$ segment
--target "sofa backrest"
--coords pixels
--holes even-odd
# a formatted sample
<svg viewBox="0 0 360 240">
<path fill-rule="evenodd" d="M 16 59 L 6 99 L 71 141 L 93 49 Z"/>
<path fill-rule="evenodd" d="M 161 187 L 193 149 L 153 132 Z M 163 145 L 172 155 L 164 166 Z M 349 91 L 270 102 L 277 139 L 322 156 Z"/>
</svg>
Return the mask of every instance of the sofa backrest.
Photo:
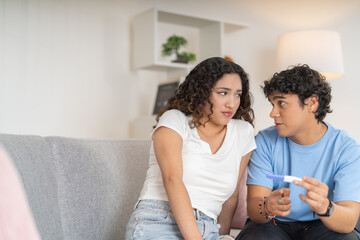
<svg viewBox="0 0 360 240">
<path fill-rule="evenodd" d="M 144 140 L 124 140 L 120 141 L 108 140 L 80 140 L 57 137 L 48 137 L 47 140 L 52 150 L 57 175 L 59 203 L 60 210 L 64 235 L 64 239 L 84 239 L 101 240 L 124 239 L 126 226 L 128 220 L 139 195 L 143 184 L 148 166 L 148 158 L 150 146 L 150 141 Z"/>
<path fill-rule="evenodd" d="M 148 167 L 148 156 L 151 142 L 147 140 L 85 140 L 57 137 L 21 136 L 0 134 L 0 141 L 14 162 L 23 182 L 28 201 L 41 237 L 45 240 L 55 240 L 59 239 L 74 240 L 84 239 L 103 240 L 124 239 L 126 225 L 141 190 Z"/>
<path fill-rule="evenodd" d="M 124 239 L 127 222 L 138 198 L 145 179 L 146 172 L 149 167 L 148 163 L 150 144 L 150 140 L 106 140 L 76 139 L 60 137 L 49 137 L 10 135 L 0 134 L 0 142 L 13 160 L 21 177 L 34 218 L 41 237 L 45 240 L 89 240 L 111 240 Z M 242 228 L 246 218 L 246 178 L 244 177 L 241 182 L 238 207 L 232 224 L 232 228 Z"/>
</svg>

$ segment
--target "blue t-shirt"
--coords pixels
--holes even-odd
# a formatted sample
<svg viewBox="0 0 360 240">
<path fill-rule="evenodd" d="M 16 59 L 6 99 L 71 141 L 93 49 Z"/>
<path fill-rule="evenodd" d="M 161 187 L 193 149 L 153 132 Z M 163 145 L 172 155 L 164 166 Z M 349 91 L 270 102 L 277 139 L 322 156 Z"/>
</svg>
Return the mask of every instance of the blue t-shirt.
<svg viewBox="0 0 360 240">
<path fill-rule="evenodd" d="M 285 217 L 275 217 L 282 221 L 305 221 L 314 220 L 313 214 L 308 205 L 299 198 L 300 193 L 305 195 L 306 191 L 304 188 L 292 184 L 270 179 L 265 176 L 269 174 L 290 175 L 298 177 L 308 176 L 316 179 L 324 183 L 329 187 L 328 198 L 334 202 L 345 201 L 351 201 L 360 202 L 360 147 L 359 143 L 348 135 L 345 131 L 337 129 L 326 122 L 328 129 L 326 133 L 319 141 L 314 144 L 306 146 L 297 144 L 288 138 L 279 136 L 277 130 L 274 126 L 261 131 L 256 137 L 256 142 L 257 148 L 253 153 L 248 168 L 248 177 L 247 184 L 263 186 L 275 190 L 285 187 L 291 190 L 290 196 L 291 200 L 291 214 Z"/>
</svg>

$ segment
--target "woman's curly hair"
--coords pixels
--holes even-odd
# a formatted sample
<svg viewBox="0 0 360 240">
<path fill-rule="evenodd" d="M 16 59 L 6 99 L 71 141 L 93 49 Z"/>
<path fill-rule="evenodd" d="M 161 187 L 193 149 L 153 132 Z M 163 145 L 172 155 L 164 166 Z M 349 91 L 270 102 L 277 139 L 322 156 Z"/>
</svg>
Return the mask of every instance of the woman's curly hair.
<svg viewBox="0 0 360 240">
<path fill-rule="evenodd" d="M 317 109 L 314 113 L 316 118 L 318 122 L 322 121 L 325 117 L 327 113 L 331 113 L 330 104 L 332 96 L 331 95 L 331 88 L 329 84 L 322 75 L 318 72 L 310 68 L 308 65 L 304 64 L 290 67 L 290 68 L 279 73 L 275 73 L 271 79 L 264 82 L 262 88 L 267 99 L 273 92 L 277 91 L 283 94 L 296 94 L 300 101 L 301 106 L 304 107 L 306 99 L 312 96 L 317 96 L 319 105 Z"/>
<path fill-rule="evenodd" d="M 167 105 L 161 109 L 156 119 L 158 121 L 162 114 L 168 110 L 177 109 L 183 112 L 186 116 L 193 115 L 192 126 L 193 127 L 202 125 L 199 120 L 204 116 L 204 108 L 207 102 L 209 103 L 211 112 L 208 116 L 208 120 L 213 112 L 213 106 L 210 100 L 211 91 L 218 80 L 222 78 L 226 74 L 239 74 L 242 84 L 242 92 L 240 105 L 233 117 L 235 119 L 241 119 L 246 121 L 253 125 L 254 117 L 253 109 L 251 107 L 252 97 L 249 91 L 249 82 L 247 73 L 237 64 L 220 57 L 213 57 L 205 60 L 198 64 L 188 75 L 185 80 L 168 100 Z"/>
</svg>

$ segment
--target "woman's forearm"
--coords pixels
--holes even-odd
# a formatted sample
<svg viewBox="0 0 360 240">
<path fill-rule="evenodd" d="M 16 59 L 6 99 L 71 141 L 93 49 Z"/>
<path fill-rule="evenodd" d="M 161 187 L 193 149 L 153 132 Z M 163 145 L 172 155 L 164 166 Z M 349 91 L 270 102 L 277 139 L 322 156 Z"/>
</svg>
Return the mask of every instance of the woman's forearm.
<svg viewBox="0 0 360 240">
<path fill-rule="evenodd" d="M 188 193 L 185 186 L 180 178 L 170 178 L 168 179 L 164 179 L 164 184 L 169 201 L 171 207 L 172 213 L 173 213 L 179 228 L 185 240 L 186 239 L 202 239 L 202 237 L 196 222 Z"/>
<path fill-rule="evenodd" d="M 154 148 L 155 154 L 161 171 L 163 182 L 173 215 L 182 234 L 185 239 L 202 239 L 201 235 L 196 222 L 188 193 L 182 179 L 183 178 L 182 165 L 182 137 L 175 131 L 165 127 L 160 127 L 155 132 L 153 136 Z"/>
<path fill-rule="evenodd" d="M 235 213 L 238 201 L 238 194 L 236 194 L 228 199 L 223 205 L 222 210 L 218 218 L 218 222 L 221 226 L 220 231 L 220 235 L 228 235 L 230 232 L 232 220 L 234 216 L 234 212 Z"/>
</svg>

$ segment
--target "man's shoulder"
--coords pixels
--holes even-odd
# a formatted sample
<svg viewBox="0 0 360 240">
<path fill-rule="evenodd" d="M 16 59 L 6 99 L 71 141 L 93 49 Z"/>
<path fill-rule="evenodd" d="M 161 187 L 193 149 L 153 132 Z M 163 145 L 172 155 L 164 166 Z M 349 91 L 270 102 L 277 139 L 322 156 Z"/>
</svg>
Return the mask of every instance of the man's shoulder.
<svg viewBox="0 0 360 240">
<path fill-rule="evenodd" d="M 323 142 L 326 144 L 326 149 L 330 150 L 331 148 L 331 152 L 338 155 L 343 157 L 339 158 L 340 160 L 341 158 L 343 163 L 350 161 L 357 159 L 360 160 L 360 143 L 354 138 L 345 130 L 340 129 L 333 126 L 327 122 L 324 123 L 328 126 L 328 131 L 326 136 Z"/>
<path fill-rule="evenodd" d="M 272 139 L 274 140 L 280 137 L 277 130 L 275 126 L 271 126 L 269 127 L 259 131 L 257 135 L 257 137 L 271 140 Z"/>
<path fill-rule="evenodd" d="M 340 145 L 345 145 L 345 143 L 358 145 L 359 144 L 357 140 L 350 135 L 346 130 L 343 130 L 335 127 L 329 123 L 327 122 L 325 122 L 329 129 L 331 134 L 331 139 L 332 137 L 333 141 L 339 142 L 342 144 Z"/>
<path fill-rule="evenodd" d="M 280 136 L 279 136 L 278 132 L 275 126 L 270 126 L 272 127 L 269 127 L 259 131 L 255 139 L 256 139 L 256 143 L 258 147 L 262 146 L 266 146 L 272 148 L 276 145 L 283 142 L 286 139 Z"/>
</svg>

